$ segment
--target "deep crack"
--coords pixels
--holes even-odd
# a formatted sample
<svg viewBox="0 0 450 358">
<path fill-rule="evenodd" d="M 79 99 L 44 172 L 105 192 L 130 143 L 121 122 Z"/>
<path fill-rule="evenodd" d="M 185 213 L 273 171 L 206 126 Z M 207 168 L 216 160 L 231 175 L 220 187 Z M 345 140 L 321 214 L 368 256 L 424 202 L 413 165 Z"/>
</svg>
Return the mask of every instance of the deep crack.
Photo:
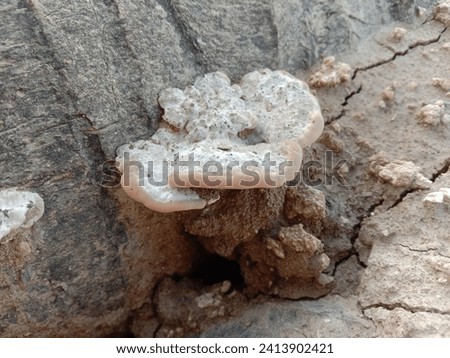
<svg viewBox="0 0 450 358">
<path fill-rule="evenodd" d="M 422 189 L 407 189 L 400 193 L 399 197 L 395 200 L 393 204 L 388 207 L 386 211 L 388 211 L 393 208 L 400 204 L 407 195 L 416 191 L 420 190 Z"/>
<path fill-rule="evenodd" d="M 346 114 L 346 110 L 345 108 L 348 104 L 348 102 L 352 97 L 361 92 L 363 87 L 361 83 L 358 88 L 350 93 L 346 96 L 345 96 L 344 100 L 341 104 L 341 106 L 342 108 L 340 113 L 336 116 L 327 121 L 327 125 L 341 118 Z"/>
<path fill-rule="evenodd" d="M 371 69 L 376 67 L 384 65 L 393 61 L 399 56 L 405 56 L 413 49 L 420 46 L 427 46 L 434 43 L 437 43 L 440 39 L 442 35 L 447 29 L 447 27 L 442 30 L 436 38 L 430 40 L 424 41 L 419 41 L 413 44 L 409 45 L 407 49 L 403 51 L 395 52 L 392 57 L 382 61 L 359 68 L 355 69 L 351 78 L 352 82 L 354 80 L 359 72 L 363 72 Z M 349 99 L 355 95 L 360 93 L 362 89 L 362 85 L 361 83 L 357 90 L 353 91 L 345 97 L 343 102 L 341 103 L 342 109 L 340 113 L 336 116 L 330 119 L 327 123 L 327 125 L 343 117 L 346 113 L 345 108 L 348 104 Z"/>
<path fill-rule="evenodd" d="M 392 57 L 389 58 L 385 60 L 380 61 L 376 63 L 372 64 L 359 68 L 355 69 L 354 74 L 353 72 L 352 80 L 354 80 L 359 72 L 363 72 L 371 69 L 376 67 L 384 65 L 393 61 L 399 56 L 404 56 L 406 55 L 413 49 L 420 46 L 426 46 L 435 43 L 437 43 L 440 39 L 442 35 L 447 29 L 447 27 L 442 30 L 436 38 L 430 40 L 424 41 L 420 41 L 416 43 L 409 45 L 407 49 L 403 51 L 395 52 Z"/>
<path fill-rule="evenodd" d="M 326 125 L 330 124 L 335 121 L 338 120 L 344 116 L 346 112 L 345 108 L 342 108 L 340 113 L 336 116 L 331 118 L 326 123 Z"/>
<path fill-rule="evenodd" d="M 448 172 L 450 168 L 450 158 L 448 158 L 444 163 L 444 165 L 434 173 L 432 175 L 430 179 L 433 183 L 435 182 L 437 178 L 444 174 Z"/>
<path fill-rule="evenodd" d="M 332 276 L 335 276 L 337 269 L 339 265 L 347 261 L 353 256 L 355 256 L 359 265 L 365 269 L 368 266 L 360 260 L 359 252 L 355 249 L 355 243 L 359 235 L 364 219 L 365 219 L 371 216 L 375 209 L 383 204 L 384 200 L 381 196 L 380 199 L 369 207 L 365 215 L 358 218 L 358 223 L 353 226 L 353 234 L 350 239 L 352 247 L 349 253 L 344 257 L 336 261 L 333 269 Z"/>
<path fill-rule="evenodd" d="M 342 107 L 346 107 L 348 104 L 349 99 L 353 97 L 355 95 L 360 93 L 363 87 L 363 86 L 361 83 L 358 88 L 354 91 L 353 91 L 345 97 L 343 102 L 341 104 Z"/>
<path fill-rule="evenodd" d="M 438 255 L 445 258 L 450 259 L 450 257 L 445 255 L 441 254 L 437 248 L 416 249 L 414 249 L 406 245 L 399 243 L 395 243 L 397 244 L 391 244 L 393 245 L 400 246 L 412 252 L 423 253 L 435 252 Z"/>
<path fill-rule="evenodd" d="M 434 173 L 431 175 L 430 180 L 434 183 L 438 177 L 448 172 L 450 168 L 450 158 L 445 161 L 443 166 Z M 413 189 L 410 188 L 403 191 L 399 196 L 396 201 L 385 210 L 387 211 L 395 207 L 401 203 L 407 195 L 420 190 L 419 188 Z"/>
</svg>

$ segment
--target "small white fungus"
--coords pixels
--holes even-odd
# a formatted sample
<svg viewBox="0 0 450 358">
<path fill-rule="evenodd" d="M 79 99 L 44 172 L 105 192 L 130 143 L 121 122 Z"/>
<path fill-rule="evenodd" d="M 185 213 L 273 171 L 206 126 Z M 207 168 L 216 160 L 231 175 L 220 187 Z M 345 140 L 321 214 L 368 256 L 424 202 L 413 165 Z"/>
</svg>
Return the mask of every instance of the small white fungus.
<svg viewBox="0 0 450 358">
<path fill-rule="evenodd" d="M 44 212 L 44 200 L 36 193 L 14 189 L 4 189 L 0 190 L 0 242 L 5 242 L 9 241 L 5 237 L 11 233 L 11 232 L 20 228 L 30 228 L 36 221 L 40 219 Z"/>
</svg>

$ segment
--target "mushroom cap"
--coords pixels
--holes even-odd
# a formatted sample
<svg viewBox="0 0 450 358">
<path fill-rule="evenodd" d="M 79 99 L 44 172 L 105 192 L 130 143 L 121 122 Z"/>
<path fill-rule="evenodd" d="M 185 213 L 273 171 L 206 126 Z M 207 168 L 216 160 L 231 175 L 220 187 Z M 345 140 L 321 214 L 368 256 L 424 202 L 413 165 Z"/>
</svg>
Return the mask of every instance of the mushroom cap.
<svg viewBox="0 0 450 358">
<path fill-rule="evenodd" d="M 239 85 L 232 85 L 228 77 L 220 72 L 209 73 L 197 79 L 194 84 L 184 90 L 169 88 L 161 91 L 158 101 L 165 112 L 160 127 L 151 139 L 120 147 L 118 151 L 118 166 L 123 174 L 121 182 L 128 195 L 152 209 L 165 212 L 203 208 L 207 203 L 188 188 L 241 189 L 277 187 L 294 178 L 301 166 L 302 148 L 311 144 L 321 135 L 324 124 L 317 99 L 310 93 L 308 85 L 284 71 L 273 71 L 266 69 L 246 74 Z M 143 168 L 138 164 L 130 167 L 130 162 L 140 162 Z"/>
</svg>

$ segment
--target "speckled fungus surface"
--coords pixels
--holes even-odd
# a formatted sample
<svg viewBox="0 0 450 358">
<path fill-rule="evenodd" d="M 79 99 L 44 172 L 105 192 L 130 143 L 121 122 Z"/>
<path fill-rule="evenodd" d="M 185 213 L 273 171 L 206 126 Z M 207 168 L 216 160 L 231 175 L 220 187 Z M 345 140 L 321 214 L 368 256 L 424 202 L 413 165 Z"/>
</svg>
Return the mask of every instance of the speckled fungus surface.
<svg viewBox="0 0 450 358">
<path fill-rule="evenodd" d="M 277 187 L 294 178 L 301 166 L 302 148 L 311 144 L 319 137 L 323 129 L 323 120 L 317 99 L 310 93 L 308 85 L 284 71 L 271 71 L 266 69 L 249 73 L 242 78 L 240 84 L 231 85 L 229 77 L 220 72 L 209 73 L 197 79 L 193 85 L 184 89 L 170 88 L 161 91 L 158 101 L 164 110 L 163 119 L 158 130 L 150 139 L 121 146 L 118 150 L 117 163 L 122 175 L 121 184 L 129 196 L 156 211 L 165 212 L 200 209 L 209 204 L 189 188 L 225 189 L 244 189 Z"/>
<path fill-rule="evenodd" d="M 20 228 L 30 228 L 36 221 L 40 219 L 44 212 L 44 200 L 36 193 L 18 190 L 13 188 L 14 189 L 4 189 L 0 190 L 0 243 L 9 241 L 6 236 L 13 231 Z"/>
</svg>

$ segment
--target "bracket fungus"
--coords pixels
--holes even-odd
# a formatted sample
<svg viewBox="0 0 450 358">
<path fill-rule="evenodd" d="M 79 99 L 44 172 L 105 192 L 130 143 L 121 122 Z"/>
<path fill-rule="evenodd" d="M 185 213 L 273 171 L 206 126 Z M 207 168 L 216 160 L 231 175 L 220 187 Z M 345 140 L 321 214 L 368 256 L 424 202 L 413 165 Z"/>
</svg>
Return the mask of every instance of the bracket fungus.
<svg viewBox="0 0 450 358">
<path fill-rule="evenodd" d="M 302 160 L 302 148 L 311 144 L 319 137 L 323 129 L 323 120 L 317 99 L 310 93 L 308 85 L 284 71 L 273 71 L 266 69 L 249 73 L 242 78 L 240 84 L 231 85 L 230 79 L 222 72 L 209 73 L 197 79 L 193 85 L 184 89 L 170 88 L 161 91 L 158 100 L 164 112 L 160 127 L 149 140 L 143 140 L 121 146 L 117 151 L 116 161 L 122 174 L 121 185 L 129 196 L 155 211 L 166 212 L 200 209 L 211 203 L 199 196 L 192 188 L 221 189 L 243 189 L 280 187 L 287 181 L 293 180 L 300 169 Z"/>
<path fill-rule="evenodd" d="M 0 243 L 10 241 L 4 238 L 13 231 L 20 228 L 30 228 L 36 221 L 40 219 L 44 212 L 44 201 L 37 193 L 22 191 L 13 188 L 0 190 Z"/>
</svg>

